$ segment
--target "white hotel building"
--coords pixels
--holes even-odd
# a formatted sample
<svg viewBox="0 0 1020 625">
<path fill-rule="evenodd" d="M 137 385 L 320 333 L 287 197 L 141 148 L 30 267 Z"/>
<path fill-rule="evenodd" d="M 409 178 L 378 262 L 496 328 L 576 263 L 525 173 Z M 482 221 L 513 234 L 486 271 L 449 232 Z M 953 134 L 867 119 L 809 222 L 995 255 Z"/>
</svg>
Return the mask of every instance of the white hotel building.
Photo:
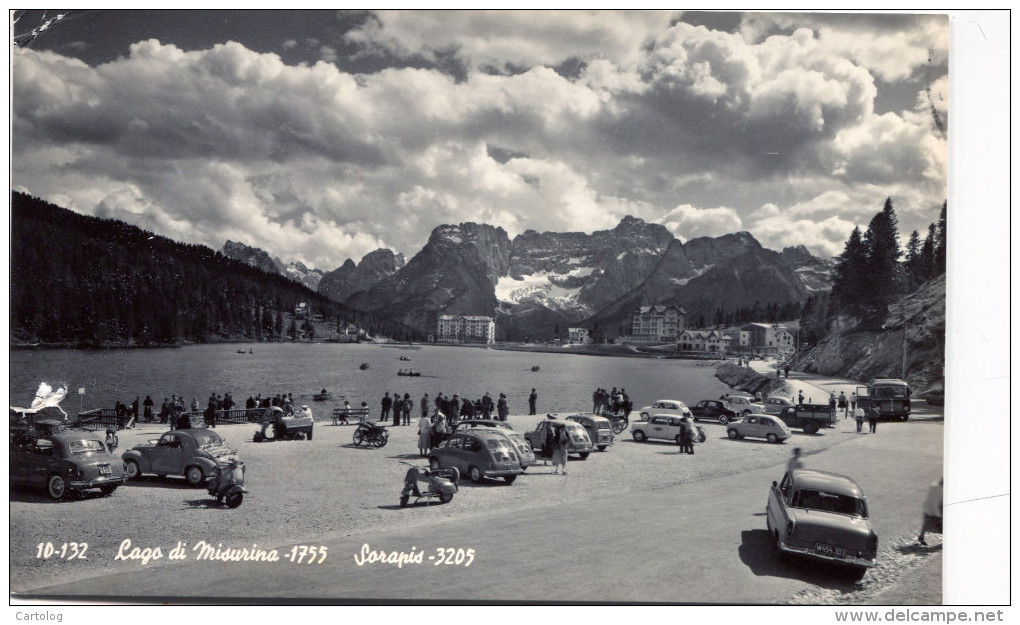
<svg viewBox="0 0 1020 625">
<path fill-rule="evenodd" d="M 445 343 L 480 343 L 491 344 L 495 342 L 495 324 L 493 318 L 484 316 L 440 315 L 437 322 L 436 342 Z"/>
</svg>

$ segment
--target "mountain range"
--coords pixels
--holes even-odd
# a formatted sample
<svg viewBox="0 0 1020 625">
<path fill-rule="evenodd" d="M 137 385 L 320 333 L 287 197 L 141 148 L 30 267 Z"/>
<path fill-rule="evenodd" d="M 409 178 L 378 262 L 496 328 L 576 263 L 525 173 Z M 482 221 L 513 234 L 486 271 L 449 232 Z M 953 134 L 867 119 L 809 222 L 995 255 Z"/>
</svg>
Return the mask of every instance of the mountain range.
<svg viewBox="0 0 1020 625">
<path fill-rule="evenodd" d="M 261 250 L 227 241 L 223 254 L 285 275 L 283 267 L 299 267 L 304 283 L 315 278 L 319 294 L 425 333 L 433 331 L 438 314 L 484 315 L 497 317 L 497 338 L 509 340 L 549 338 L 570 326 L 599 327 L 607 337 L 627 333 L 631 314 L 639 305 L 668 304 L 684 308 L 689 324 L 706 325 L 719 318 L 721 312 L 803 303 L 812 292 L 829 290 L 834 260 L 817 258 L 801 245 L 778 252 L 764 248 L 749 232 L 695 238 L 683 243 L 663 226 L 627 216 L 613 229 L 590 233 L 526 231 L 511 240 L 503 228 L 470 222 L 436 227 L 425 246 L 409 260 L 385 248 L 370 253 L 356 263 L 350 258 L 338 269 L 324 273 L 294 262 L 288 266 Z"/>
</svg>

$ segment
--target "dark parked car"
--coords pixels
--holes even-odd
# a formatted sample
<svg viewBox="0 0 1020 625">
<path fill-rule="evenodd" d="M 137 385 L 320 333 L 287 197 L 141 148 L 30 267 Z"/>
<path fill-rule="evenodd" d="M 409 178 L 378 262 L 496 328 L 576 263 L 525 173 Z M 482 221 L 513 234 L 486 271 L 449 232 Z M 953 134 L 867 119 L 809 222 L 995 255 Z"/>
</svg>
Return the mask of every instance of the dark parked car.
<svg viewBox="0 0 1020 625">
<path fill-rule="evenodd" d="M 926 393 L 925 398 L 927 404 L 932 405 L 944 406 L 944 389 L 932 389 Z"/>
<path fill-rule="evenodd" d="M 568 453 L 578 455 L 581 460 L 586 460 L 594 448 L 590 439 L 582 425 L 574 421 L 554 419 L 546 419 L 538 423 L 535 430 L 525 433 L 525 437 L 531 446 L 536 456 L 542 452 L 549 428 L 555 429 L 557 436 L 560 428 L 566 428 L 570 439 L 567 449 Z"/>
<path fill-rule="evenodd" d="M 457 468 L 462 475 L 468 475 L 474 483 L 481 483 L 485 478 L 502 477 L 506 483 L 511 484 L 523 470 L 513 442 L 499 429 L 479 427 L 456 432 L 440 446 L 432 449 L 430 453 L 430 468 L 441 469 Z"/>
<path fill-rule="evenodd" d="M 731 421 L 739 419 L 740 415 L 728 407 L 726 403 L 720 400 L 702 400 L 690 408 L 693 418 L 697 420 L 704 419 L 715 420 L 724 425 L 728 424 Z"/>
<path fill-rule="evenodd" d="M 817 470 L 798 469 L 787 473 L 779 484 L 773 482 L 769 493 L 766 512 L 768 532 L 779 553 L 806 557 L 851 567 L 855 578 L 859 578 L 876 563 L 878 538 L 870 523 L 866 500 L 859 485 L 849 477 Z"/>
<path fill-rule="evenodd" d="M 196 486 L 204 483 L 207 478 L 214 475 L 216 466 L 236 457 L 236 451 L 226 447 L 224 441 L 215 431 L 203 428 L 178 430 L 166 432 L 157 440 L 151 440 L 147 443 L 138 445 L 123 453 L 128 479 L 135 479 L 146 473 L 155 474 L 161 477 L 169 475 L 183 475 L 189 485 Z"/>
<path fill-rule="evenodd" d="M 58 500 L 82 490 L 98 489 L 105 495 L 111 495 L 126 479 L 124 461 L 109 451 L 102 434 L 85 430 L 54 428 L 48 431 L 22 431 L 12 440 L 10 450 L 10 484 L 44 488 L 50 497 Z"/>
</svg>

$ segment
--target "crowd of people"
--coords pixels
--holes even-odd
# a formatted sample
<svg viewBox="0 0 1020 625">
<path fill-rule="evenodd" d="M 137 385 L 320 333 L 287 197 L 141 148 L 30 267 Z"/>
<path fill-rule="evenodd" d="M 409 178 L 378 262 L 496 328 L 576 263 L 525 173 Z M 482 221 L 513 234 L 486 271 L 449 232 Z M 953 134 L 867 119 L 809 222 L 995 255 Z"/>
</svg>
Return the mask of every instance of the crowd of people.
<svg viewBox="0 0 1020 625">
<path fill-rule="evenodd" d="M 593 392 L 593 413 L 597 415 L 611 414 L 617 414 L 621 413 L 628 418 L 633 406 L 632 402 L 624 389 L 613 387 L 611 391 L 607 391 L 603 388 L 599 387 Z"/>
</svg>

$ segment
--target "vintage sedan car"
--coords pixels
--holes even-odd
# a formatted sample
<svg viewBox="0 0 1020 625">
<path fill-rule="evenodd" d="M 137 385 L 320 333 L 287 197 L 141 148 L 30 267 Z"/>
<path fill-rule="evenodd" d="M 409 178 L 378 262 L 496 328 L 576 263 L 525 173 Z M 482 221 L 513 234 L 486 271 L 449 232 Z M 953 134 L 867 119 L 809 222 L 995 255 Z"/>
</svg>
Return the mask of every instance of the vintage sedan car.
<svg viewBox="0 0 1020 625">
<path fill-rule="evenodd" d="M 666 440 L 680 444 L 681 422 L 682 417 L 668 414 L 655 414 L 650 417 L 648 421 L 634 423 L 631 427 L 631 431 L 634 441 L 643 442 L 649 439 Z M 695 426 L 694 442 L 702 442 L 706 441 L 706 435 L 700 426 Z"/>
<path fill-rule="evenodd" d="M 525 438 L 521 434 L 514 431 L 508 422 L 491 419 L 472 419 L 460 420 L 454 427 L 454 432 L 463 431 L 473 428 L 494 428 L 507 436 L 513 444 L 519 456 L 522 470 L 537 463 L 535 455 Z"/>
<path fill-rule="evenodd" d="M 933 405 L 944 406 L 945 395 L 944 394 L 944 389 L 931 389 L 925 395 L 926 404 Z"/>
<path fill-rule="evenodd" d="M 594 446 L 600 451 L 604 451 L 610 446 L 614 445 L 614 434 L 610 420 L 601 416 L 585 413 L 580 413 L 566 417 L 567 421 L 573 421 L 579 423 L 585 430 Z"/>
<path fill-rule="evenodd" d="M 769 415 L 757 415 L 753 414 L 745 417 L 741 420 L 729 423 L 727 427 L 727 436 L 732 439 L 742 439 L 746 437 L 759 438 L 764 438 L 770 443 L 779 443 L 791 437 L 793 433 L 786 424 L 776 417 Z"/>
<path fill-rule="evenodd" d="M 472 482 L 479 483 L 488 478 L 500 477 L 508 484 L 512 484 L 523 470 L 513 443 L 501 430 L 494 428 L 473 428 L 456 432 L 438 447 L 431 449 L 429 460 L 430 467 L 434 469 L 447 469 L 456 467 L 461 474 L 470 476 Z"/>
<path fill-rule="evenodd" d="M 768 497 L 766 513 L 768 533 L 780 555 L 800 556 L 850 567 L 854 577 L 859 579 L 876 563 L 878 538 L 870 522 L 866 500 L 859 485 L 849 477 L 829 472 L 805 469 L 795 469 L 785 475 L 779 484 L 773 481 Z"/>
<path fill-rule="evenodd" d="M 764 407 L 764 414 L 778 415 L 782 413 L 786 408 L 795 407 L 796 404 L 789 398 L 776 396 L 777 397 L 769 397 L 762 400 L 761 403 Z"/>
<path fill-rule="evenodd" d="M 750 397 L 738 395 L 730 395 L 725 400 L 729 409 L 738 415 L 761 414 L 765 414 L 765 406 L 761 403 L 756 401 Z"/>
<path fill-rule="evenodd" d="M 525 437 L 537 456 L 542 452 L 549 428 L 556 430 L 555 434 L 558 435 L 560 428 L 566 428 L 570 439 L 567 449 L 568 455 L 576 455 L 582 460 L 586 460 L 594 448 L 590 438 L 582 425 L 574 421 L 555 419 L 547 419 L 538 423 L 535 430 L 525 433 Z"/>
<path fill-rule="evenodd" d="M 725 425 L 731 421 L 739 419 L 740 415 L 729 408 L 727 404 L 720 400 L 701 400 L 696 405 L 691 408 L 692 417 L 696 420 L 706 419 L 718 421 L 721 424 Z"/>
<path fill-rule="evenodd" d="M 189 485 L 196 486 L 204 483 L 207 478 L 214 475 L 217 465 L 237 458 L 235 450 L 228 448 L 223 440 L 214 430 L 203 428 L 193 428 L 166 432 L 157 440 L 151 440 L 144 444 L 137 445 L 122 455 L 129 479 L 136 479 L 145 474 L 155 474 L 161 477 L 169 475 L 183 475 Z"/>
<path fill-rule="evenodd" d="M 105 495 L 110 495 L 126 480 L 125 465 L 121 459 L 108 450 L 103 434 L 86 430 L 53 428 L 49 430 L 41 429 L 35 433 L 22 431 L 12 442 L 10 448 L 10 484 L 43 488 L 52 499 L 59 500 L 83 490 L 98 489 Z"/>
<path fill-rule="evenodd" d="M 497 428 L 512 431 L 512 427 L 508 422 L 491 419 L 480 419 L 473 418 L 467 419 L 459 420 L 454 427 L 454 431 L 460 431 L 471 428 Z"/>
<path fill-rule="evenodd" d="M 691 416 L 691 411 L 681 400 L 676 400 L 666 399 L 653 402 L 651 405 L 643 407 L 639 410 L 639 417 L 641 421 L 647 421 L 650 416 L 654 414 L 670 414 L 680 416 Z"/>
</svg>

